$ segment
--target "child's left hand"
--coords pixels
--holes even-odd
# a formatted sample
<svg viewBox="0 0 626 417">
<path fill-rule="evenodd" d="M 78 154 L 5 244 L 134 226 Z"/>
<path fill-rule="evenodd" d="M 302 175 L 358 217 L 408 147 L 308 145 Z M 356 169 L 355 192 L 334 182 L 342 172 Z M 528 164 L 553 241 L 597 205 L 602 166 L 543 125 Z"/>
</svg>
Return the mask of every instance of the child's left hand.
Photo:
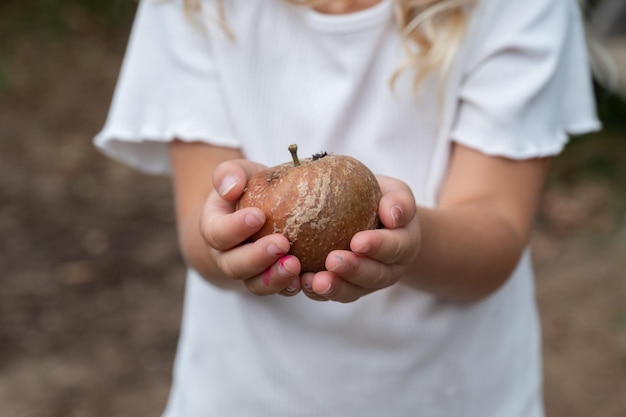
<svg viewBox="0 0 626 417">
<path fill-rule="evenodd" d="M 326 260 L 327 271 L 302 274 L 301 285 L 304 293 L 310 298 L 321 301 L 331 300 L 345 303 L 354 301 L 365 295 L 390 286 L 398 282 L 407 268 L 416 258 L 420 248 L 421 234 L 414 197 L 408 186 L 402 181 L 389 177 L 377 176 L 383 194 L 379 206 L 379 217 L 384 228 L 359 232 L 351 239 L 350 250 L 337 250 L 330 253 Z"/>
</svg>

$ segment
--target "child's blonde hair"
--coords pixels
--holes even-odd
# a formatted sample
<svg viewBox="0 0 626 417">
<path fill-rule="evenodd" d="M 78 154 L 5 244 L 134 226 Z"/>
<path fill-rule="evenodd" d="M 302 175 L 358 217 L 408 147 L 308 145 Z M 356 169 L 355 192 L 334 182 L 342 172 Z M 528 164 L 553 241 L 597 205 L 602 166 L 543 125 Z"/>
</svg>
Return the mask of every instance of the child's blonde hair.
<svg viewBox="0 0 626 417">
<path fill-rule="evenodd" d="M 399 29 L 402 36 L 407 58 L 392 78 L 391 83 L 393 84 L 402 71 L 409 69 L 415 69 L 415 76 L 413 82 L 413 87 L 415 91 L 423 79 L 429 74 L 436 71 L 439 77 L 440 89 L 450 68 L 459 45 L 465 33 L 468 10 L 477 0 L 398 0 L 393 3 Z"/>
<path fill-rule="evenodd" d="M 411 69 L 416 70 L 413 82 L 415 91 L 423 79 L 432 72 L 437 71 L 439 78 L 439 83 L 443 81 L 452 63 L 456 50 L 464 35 L 467 22 L 467 10 L 478 0 L 393 0 L 393 5 L 399 30 L 403 39 L 407 57 L 406 61 L 402 64 L 392 78 L 391 82 L 392 86 L 404 70 Z M 293 4 L 311 7 L 327 4 L 335 0 L 285 0 Z M 218 0 L 218 14 L 224 30 L 231 36 L 233 35 L 227 25 L 223 5 L 224 0 Z M 201 0 L 184 0 L 185 6 L 189 12 L 199 12 Z"/>
</svg>

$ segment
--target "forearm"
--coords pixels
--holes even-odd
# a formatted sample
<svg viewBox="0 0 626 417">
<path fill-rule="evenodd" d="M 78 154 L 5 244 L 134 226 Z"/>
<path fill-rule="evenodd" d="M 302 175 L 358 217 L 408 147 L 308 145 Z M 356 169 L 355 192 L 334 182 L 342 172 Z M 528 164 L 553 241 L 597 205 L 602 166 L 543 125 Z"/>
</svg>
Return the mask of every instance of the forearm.
<svg viewBox="0 0 626 417">
<path fill-rule="evenodd" d="M 527 237 L 522 235 L 505 219 L 480 207 L 471 206 L 454 209 L 432 209 L 418 208 L 421 236 L 420 250 L 404 282 L 414 287 L 431 293 L 443 299 L 464 302 L 476 301 L 490 294 L 502 285 L 514 269 L 526 244 Z"/>
<path fill-rule="evenodd" d="M 200 143 L 188 143 L 176 141 L 170 145 L 170 159 L 172 164 L 173 178 L 173 184 L 176 206 L 177 229 L 181 253 L 187 265 L 195 270 L 208 281 L 223 288 L 232 288 L 235 284 L 218 273 L 218 269 L 209 253 L 209 249 L 200 232 L 200 221 L 206 200 L 213 189 L 212 182 L 212 175 L 217 165 L 223 161 L 241 158 L 240 152 L 235 149 L 216 147 Z"/>
<path fill-rule="evenodd" d="M 548 159 L 514 160 L 490 157 L 468 148 L 459 145 L 454 147 L 448 176 L 441 189 L 438 208 L 432 209 L 418 208 L 418 220 L 421 232 L 421 245 L 411 272 L 410 284 L 444 298 L 460 301 L 473 301 L 486 296 L 501 286 L 511 274 L 528 242 L 548 165 Z"/>
</svg>

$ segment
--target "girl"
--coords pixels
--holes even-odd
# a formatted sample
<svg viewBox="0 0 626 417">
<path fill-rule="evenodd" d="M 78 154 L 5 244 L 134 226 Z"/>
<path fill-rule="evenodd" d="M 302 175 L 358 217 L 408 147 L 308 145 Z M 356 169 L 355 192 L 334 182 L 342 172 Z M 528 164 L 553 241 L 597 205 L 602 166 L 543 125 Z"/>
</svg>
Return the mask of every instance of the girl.
<svg viewBox="0 0 626 417">
<path fill-rule="evenodd" d="M 569 135 L 597 129 L 580 17 L 574 0 L 348 0 L 321 1 L 253 0 L 159 1 L 141 1 L 108 121 L 95 142 L 106 153 L 150 173 L 172 172 L 181 250 L 189 267 L 183 321 L 174 379 L 166 416 L 423 416 L 542 417 L 540 339 L 528 240 L 549 157 L 560 153 Z M 300 274 L 299 260 L 289 254 L 289 241 L 278 233 L 250 243 L 246 240 L 266 222 L 262 211 L 251 208 L 235 211 L 235 203 L 252 173 L 287 160 L 286 146 L 297 141 L 303 154 L 325 151 L 356 157 L 377 173 L 384 194 L 378 209 L 383 228 L 354 235 L 349 251 L 333 251 L 326 259 L 326 272 Z"/>
</svg>

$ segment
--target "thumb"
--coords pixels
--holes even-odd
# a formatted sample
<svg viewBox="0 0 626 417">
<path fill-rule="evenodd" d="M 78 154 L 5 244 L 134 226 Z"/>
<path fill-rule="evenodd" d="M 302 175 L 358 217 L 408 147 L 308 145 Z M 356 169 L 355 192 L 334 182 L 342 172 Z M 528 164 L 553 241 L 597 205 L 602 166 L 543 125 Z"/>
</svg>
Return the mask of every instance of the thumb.
<svg viewBox="0 0 626 417">
<path fill-rule="evenodd" d="M 241 159 L 236 160 L 230 160 L 219 164 L 214 171 L 213 180 L 213 185 L 215 189 L 222 198 L 229 201 L 235 201 L 240 197 L 250 177 L 267 168 L 263 165 L 255 162 Z"/>
<path fill-rule="evenodd" d="M 382 197 L 379 204 L 379 218 L 385 228 L 393 229 L 406 226 L 414 218 L 416 211 L 416 204 L 413 194 L 408 185 L 400 180 L 389 177 L 377 176 L 382 192 Z"/>
</svg>

